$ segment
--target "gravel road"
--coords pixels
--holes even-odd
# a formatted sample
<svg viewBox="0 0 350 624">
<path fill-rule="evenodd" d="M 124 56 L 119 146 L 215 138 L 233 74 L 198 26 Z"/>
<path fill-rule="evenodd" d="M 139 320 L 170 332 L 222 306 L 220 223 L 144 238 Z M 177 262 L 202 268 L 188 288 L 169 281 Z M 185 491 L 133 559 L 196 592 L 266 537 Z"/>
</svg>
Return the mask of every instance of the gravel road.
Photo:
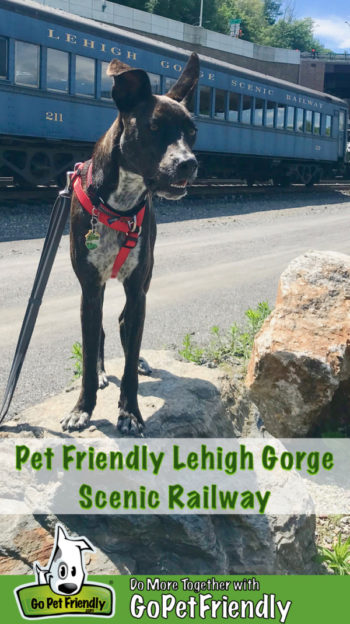
<svg viewBox="0 0 350 624">
<path fill-rule="evenodd" d="M 267 299 L 273 307 L 279 275 L 293 257 L 309 249 L 327 249 L 350 253 L 349 221 L 350 217 L 350 197 L 340 192 L 298 194 L 292 191 L 286 194 L 258 197 L 254 196 L 204 202 L 197 200 L 157 205 L 158 235 L 156 247 L 156 264 L 147 306 L 148 310 L 143 343 L 145 348 L 161 348 L 180 344 L 185 333 L 194 331 L 198 340 L 205 340 L 213 323 L 225 328 L 242 317 L 245 309 Z M 70 265 L 68 235 L 62 240 L 12 406 L 10 415 L 63 389 L 71 378 L 69 357 L 72 344 L 80 338 L 79 303 L 79 286 Z M 28 205 L 0 207 L 0 264 L 1 286 L 0 347 L 0 397 L 5 386 L 26 305 L 40 254 L 49 214 L 49 206 Z M 120 354 L 121 350 L 117 329 L 117 319 L 124 302 L 123 287 L 116 280 L 109 282 L 106 292 L 104 317 L 107 359 Z"/>
</svg>

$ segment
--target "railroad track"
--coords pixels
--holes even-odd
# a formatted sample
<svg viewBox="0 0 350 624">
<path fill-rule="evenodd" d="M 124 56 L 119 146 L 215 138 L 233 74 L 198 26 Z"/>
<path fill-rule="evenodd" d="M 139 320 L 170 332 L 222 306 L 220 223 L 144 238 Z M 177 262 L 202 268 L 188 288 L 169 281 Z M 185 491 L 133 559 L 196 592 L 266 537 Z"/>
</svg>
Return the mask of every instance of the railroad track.
<svg viewBox="0 0 350 624">
<path fill-rule="evenodd" d="M 317 193 L 335 191 L 348 191 L 350 194 L 350 180 L 323 181 L 311 187 L 306 187 L 301 184 L 294 184 L 288 187 L 276 187 L 270 184 L 260 184 L 248 186 L 236 180 L 224 179 L 199 179 L 189 188 L 188 197 L 193 198 L 226 197 L 244 195 L 267 195 L 272 196 L 278 194 L 287 194 L 291 192 L 306 193 Z M 17 187 L 9 185 L 0 185 L 0 206 L 7 202 L 36 203 L 46 203 L 55 199 L 60 189 L 56 186 L 42 186 L 31 189 L 21 189 Z"/>
<path fill-rule="evenodd" d="M 251 186 L 246 185 L 234 180 L 202 179 L 204 180 L 196 180 L 189 190 L 189 197 L 221 197 L 233 195 L 262 195 L 264 194 L 272 196 L 276 194 L 287 194 L 291 192 L 308 193 L 317 193 L 331 191 L 350 191 L 350 180 L 323 181 L 310 187 L 300 184 L 293 184 L 287 187 L 280 187 L 269 184 L 258 184 Z"/>
</svg>

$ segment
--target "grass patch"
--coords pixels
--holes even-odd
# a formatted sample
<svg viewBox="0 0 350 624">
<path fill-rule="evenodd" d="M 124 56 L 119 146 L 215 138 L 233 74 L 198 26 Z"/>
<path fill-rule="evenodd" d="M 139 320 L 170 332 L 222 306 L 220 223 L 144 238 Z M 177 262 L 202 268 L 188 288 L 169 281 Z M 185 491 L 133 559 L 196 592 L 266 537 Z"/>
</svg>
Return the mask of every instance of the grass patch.
<svg viewBox="0 0 350 624">
<path fill-rule="evenodd" d="M 338 535 L 338 540 L 334 543 L 333 548 L 319 547 L 319 552 L 318 557 L 319 561 L 324 563 L 333 571 L 335 575 L 350 575 L 350 537 L 342 543 L 341 535 Z"/>
<path fill-rule="evenodd" d="M 192 335 L 188 333 L 184 336 L 182 347 L 178 352 L 185 360 L 199 364 L 213 365 L 217 366 L 224 363 L 235 364 L 238 360 L 242 363 L 246 363 L 250 357 L 255 336 L 260 329 L 265 320 L 271 312 L 271 310 L 267 302 L 260 302 L 255 309 L 250 308 L 245 311 L 245 321 L 242 326 L 234 322 L 228 330 L 224 333 L 217 325 L 211 326 L 209 343 L 205 346 L 199 346 L 194 340 Z"/>
<path fill-rule="evenodd" d="M 72 365 L 73 369 L 73 376 L 71 380 L 71 384 L 75 382 L 82 376 L 83 368 L 83 363 L 82 344 L 76 340 L 72 346 L 71 350 L 71 354 L 69 359 L 73 361 Z"/>
</svg>

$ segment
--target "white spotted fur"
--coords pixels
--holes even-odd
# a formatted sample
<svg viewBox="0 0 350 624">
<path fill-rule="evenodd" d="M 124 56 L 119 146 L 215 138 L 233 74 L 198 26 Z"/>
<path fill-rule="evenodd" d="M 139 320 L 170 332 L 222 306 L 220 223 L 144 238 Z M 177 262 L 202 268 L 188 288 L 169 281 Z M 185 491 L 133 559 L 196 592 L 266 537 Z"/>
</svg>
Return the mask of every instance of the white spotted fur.
<svg viewBox="0 0 350 624">
<path fill-rule="evenodd" d="M 146 189 L 142 176 L 133 173 L 120 168 L 119 171 L 119 181 L 117 189 L 111 194 L 107 200 L 107 203 L 114 209 L 121 212 L 130 210 L 139 203 L 142 195 Z"/>
<path fill-rule="evenodd" d="M 100 245 L 94 250 L 90 250 L 88 256 L 88 261 L 94 265 L 99 273 L 102 283 L 105 283 L 111 276 L 111 271 L 122 242 L 124 241 L 124 235 L 98 222 L 96 229 L 100 236 Z M 109 197 L 107 201 L 110 206 L 119 212 L 129 211 L 138 204 L 145 190 L 145 186 L 142 177 L 132 173 L 119 168 L 119 183 L 117 188 Z M 136 267 L 138 263 L 141 241 L 139 236 L 139 240 L 135 248 L 130 251 L 127 259 L 116 277 L 122 282 L 131 274 Z"/>
</svg>

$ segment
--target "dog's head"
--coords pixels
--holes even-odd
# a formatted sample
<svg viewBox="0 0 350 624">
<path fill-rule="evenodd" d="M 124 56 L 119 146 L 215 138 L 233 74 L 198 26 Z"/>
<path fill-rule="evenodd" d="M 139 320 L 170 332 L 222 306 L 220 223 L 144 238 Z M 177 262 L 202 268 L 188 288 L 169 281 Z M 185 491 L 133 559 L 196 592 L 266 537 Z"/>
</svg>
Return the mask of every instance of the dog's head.
<svg viewBox="0 0 350 624">
<path fill-rule="evenodd" d="M 142 176 L 147 188 L 158 195 L 170 199 L 178 199 L 186 195 L 187 187 L 196 177 L 198 165 L 192 150 L 196 136 L 196 129 L 186 105 L 191 98 L 199 78 L 199 60 L 197 54 L 193 53 L 179 78 L 166 95 L 152 95 L 150 79 L 144 70 L 131 68 L 115 59 L 110 63 L 107 72 L 114 80 L 112 95 L 120 113 L 122 126 L 122 132 L 120 140 L 120 164 L 127 169 Z"/>
<path fill-rule="evenodd" d="M 89 550 L 95 552 L 90 543 L 84 538 L 73 539 L 68 536 L 65 532 L 63 526 L 58 524 L 56 527 L 55 542 L 49 564 L 46 569 L 42 569 L 36 563 L 36 573 L 41 585 L 43 581 L 48 584 L 54 593 L 61 595 L 73 595 L 79 593 L 86 577 L 86 573 L 83 556 L 83 550 Z"/>
</svg>

